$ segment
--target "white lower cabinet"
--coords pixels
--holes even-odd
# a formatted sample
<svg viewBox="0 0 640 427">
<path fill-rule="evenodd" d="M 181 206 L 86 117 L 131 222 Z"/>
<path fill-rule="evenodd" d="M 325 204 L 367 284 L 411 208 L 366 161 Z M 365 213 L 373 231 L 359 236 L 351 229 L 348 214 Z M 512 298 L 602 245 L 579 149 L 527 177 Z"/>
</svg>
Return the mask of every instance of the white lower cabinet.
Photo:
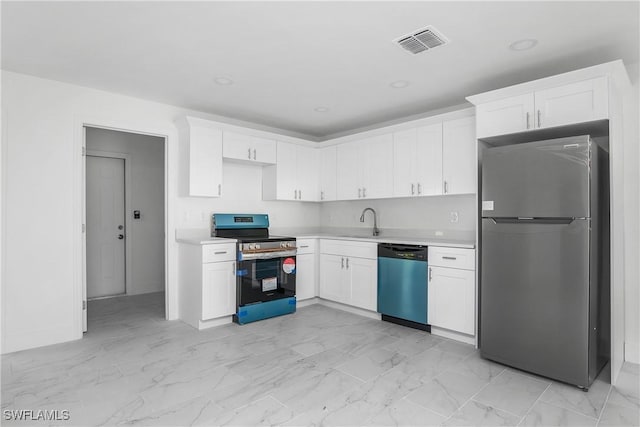
<svg viewBox="0 0 640 427">
<path fill-rule="evenodd" d="M 202 329 L 208 326 L 206 322 L 215 319 L 231 316 L 236 310 L 236 261 L 236 250 L 235 243 L 223 243 L 206 245 L 188 244 L 181 244 L 179 250 L 180 261 L 179 282 L 180 319 L 198 329 Z"/>
<path fill-rule="evenodd" d="M 234 314 L 236 310 L 236 287 L 235 262 L 231 261 L 219 262 L 202 264 L 202 320 L 207 320 Z"/>
<path fill-rule="evenodd" d="M 318 296 L 317 282 L 317 239 L 297 239 L 296 272 L 296 300 L 301 301 Z"/>
<path fill-rule="evenodd" d="M 350 279 L 347 275 L 344 265 L 344 256 L 325 254 L 320 254 L 320 269 L 321 273 L 319 294 L 321 298 L 341 303 L 348 304 L 351 295 L 350 284 Z"/>
<path fill-rule="evenodd" d="M 329 240 L 320 240 L 320 290 L 319 294 L 321 298 L 372 311 L 376 311 L 377 305 L 377 247 L 376 243 Z"/>
<path fill-rule="evenodd" d="M 430 247 L 428 257 L 429 261 L 428 284 L 428 323 L 433 326 L 469 335 L 475 335 L 476 302 L 475 295 L 475 262 L 475 253 L 474 249 L 447 248 L 441 247 Z"/>
<path fill-rule="evenodd" d="M 354 306 L 373 311 L 377 311 L 377 260 L 358 258 L 347 258 L 349 272 L 351 285 L 351 299 L 350 304 Z"/>
</svg>

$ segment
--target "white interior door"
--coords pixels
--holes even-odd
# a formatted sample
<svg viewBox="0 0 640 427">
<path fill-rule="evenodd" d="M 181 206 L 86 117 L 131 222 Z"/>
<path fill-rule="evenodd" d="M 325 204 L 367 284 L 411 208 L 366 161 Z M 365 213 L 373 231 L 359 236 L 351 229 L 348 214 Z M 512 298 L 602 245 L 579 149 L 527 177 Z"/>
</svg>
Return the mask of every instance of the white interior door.
<svg viewBox="0 0 640 427">
<path fill-rule="evenodd" d="M 87 251 L 87 297 L 91 298 L 125 294 L 125 232 L 124 228 L 125 220 L 125 170 L 124 159 L 102 157 L 86 156 L 86 181 Z"/>
</svg>

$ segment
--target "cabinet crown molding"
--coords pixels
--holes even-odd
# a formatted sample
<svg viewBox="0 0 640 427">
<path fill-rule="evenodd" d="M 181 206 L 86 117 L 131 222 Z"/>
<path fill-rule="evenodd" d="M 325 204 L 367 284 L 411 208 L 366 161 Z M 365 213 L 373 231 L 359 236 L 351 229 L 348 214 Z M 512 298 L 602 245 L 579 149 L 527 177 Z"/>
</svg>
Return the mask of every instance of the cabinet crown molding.
<svg viewBox="0 0 640 427">
<path fill-rule="evenodd" d="M 551 88 L 604 76 L 610 77 L 614 85 L 621 90 L 627 89 L 631 85 L 626 68 L 621 60 L 613 61 L 564 73 L 514 85 L 466 97 L 468 101 L 475 105 L 482 104 L 510 97 Z"/>
</svg>

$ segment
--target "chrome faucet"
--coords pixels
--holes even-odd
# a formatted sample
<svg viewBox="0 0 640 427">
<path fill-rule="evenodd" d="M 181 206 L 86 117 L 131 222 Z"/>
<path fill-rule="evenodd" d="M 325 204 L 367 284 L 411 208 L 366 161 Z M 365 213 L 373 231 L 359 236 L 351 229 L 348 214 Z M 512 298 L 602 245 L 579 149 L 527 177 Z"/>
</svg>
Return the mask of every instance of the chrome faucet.
<svg viewBox="0 0 640 427">
<path fill-rule="evenodd" d="M 377 236 L 381 233 L 380 232 L 377 226 L 377 216 L 376 211 L 372 208 L 368 207 L 363 210 L 363 211 L 360 218 L 360 222 L 364 222 L 365 220 L 365 215 L 366 211 L 371 211 L 373 214 L 374 221 L 373 228 L 373 236 Z"/>
</svg>

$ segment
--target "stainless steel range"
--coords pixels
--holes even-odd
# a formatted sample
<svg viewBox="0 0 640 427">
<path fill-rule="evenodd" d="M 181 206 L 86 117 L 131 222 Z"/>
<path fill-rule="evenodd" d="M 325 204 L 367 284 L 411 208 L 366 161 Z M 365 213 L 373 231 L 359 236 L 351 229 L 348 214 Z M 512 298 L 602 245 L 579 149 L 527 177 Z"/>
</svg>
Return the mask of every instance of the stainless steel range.
<svg viewBox="0 0 640 427">
<path fill-rule="evenodd" d="M 212 237 L 237 238 L 237 293 L 236 300 L 237 310 L 233 321 L 243 324 L 276 316 L 293 313 L 296 309 L 295 287 L 296 277 L 296 238 L 269 235 L 269 219 L 267 214 L 213 214 L 212 228 L 211 233 Z"/>
</svg>

